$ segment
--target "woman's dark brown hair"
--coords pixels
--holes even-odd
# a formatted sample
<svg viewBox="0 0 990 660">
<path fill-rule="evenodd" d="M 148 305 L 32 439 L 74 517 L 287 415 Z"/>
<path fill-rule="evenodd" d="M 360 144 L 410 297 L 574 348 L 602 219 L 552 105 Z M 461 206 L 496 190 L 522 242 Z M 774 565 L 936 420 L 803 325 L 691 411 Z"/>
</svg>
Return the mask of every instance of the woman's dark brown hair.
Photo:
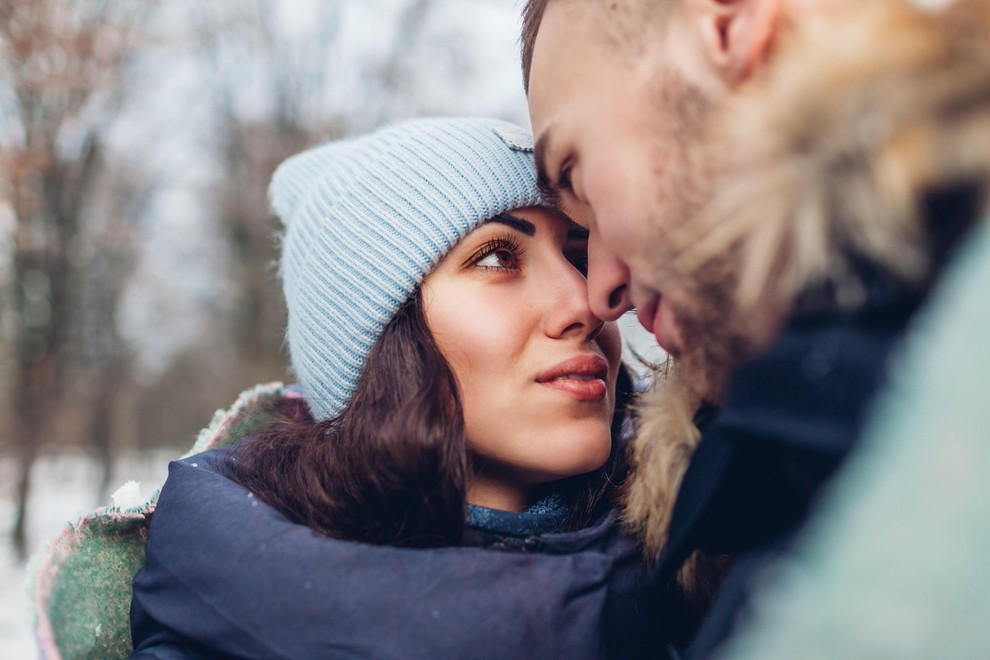
<svg viewBox="0 0 990 660">
<path fill-rule="evenodd" d="M 470 465 L 464 434 L 463 415 L 455 376 L 436 344 L 425 321 L 418 291 L 387 324 L 371 351 L 350 403 L 337 417 L 316 423 L 305 405 L 300 403 L 285 421 L 246 441 L 236 449 L 235 461 L 227 461 L 229 476 L 291 519 L 332 537 L 399 546 L 428 547 L 454 544 L 463 536 Z M 630 396 L 629 376 L 620 369 L 620 393 L 613 428 L 613 449 L 607 464 L 594 473 L 570 478 L 556 486 L 574 503 L 563 529 L 581 528 L 607 505 L 625 464 L 624 453 L 615 447 L 622 415 Z"/>
</svg>

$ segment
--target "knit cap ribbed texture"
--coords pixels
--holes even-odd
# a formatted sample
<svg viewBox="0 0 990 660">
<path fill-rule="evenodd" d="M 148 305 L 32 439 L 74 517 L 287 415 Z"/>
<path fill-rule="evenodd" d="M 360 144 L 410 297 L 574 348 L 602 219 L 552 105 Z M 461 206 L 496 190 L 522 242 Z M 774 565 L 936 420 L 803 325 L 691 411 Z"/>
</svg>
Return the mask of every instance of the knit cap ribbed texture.
<svg viewBox="0 0 990 660">
<path fill-rule="evenodd" d="M 288 311 L 287 339 L 293 368 L 315 418 L 325 419 L 340 413 L 351 397 L 370 350 L 387 323 L 435 265 L 462 238 L 486 220 L 506 211 L 539 203 L 531 138 L 527 130 L 499 120 L 478 118 L 444 118 L 407 121 L 358 138 L 330 143 L 304 152 L 285 161 L 275 172 L 269 191 L 272 207 L 285 226 L 280 270 Z"/>
</svg>

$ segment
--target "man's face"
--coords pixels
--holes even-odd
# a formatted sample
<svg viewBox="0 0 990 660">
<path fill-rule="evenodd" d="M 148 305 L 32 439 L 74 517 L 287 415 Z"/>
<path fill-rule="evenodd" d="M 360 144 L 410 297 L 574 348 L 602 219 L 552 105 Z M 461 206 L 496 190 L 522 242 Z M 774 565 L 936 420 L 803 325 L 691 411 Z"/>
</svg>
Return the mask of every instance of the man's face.
<svg viewBox="0 0 990 660">
<path fill-rule="evenodd" d="M 537 146 L 537 161 L 545 187 L 553 190 L 566 214 L 591 231 L 589 247 L 589 294 L 594 314 L 610 321 L 634 306 L 642 324 L 676 357 L 690 349 L 690 339 L 683 337 L 678 317 L 691 312 L 690 286 L 669 269 L 676 231 L 695 214 L 712 189 L 709 161 L 700 128 L 709 106 L 698 85 L 686 83 L 680 62 L 666 54 L 679 45 L 675 37 L 663 40 L 659 30 L 628 35 L 636 44 L 621 43 L 621 29 L 603 29 L 603 21 L 614 20 L 599 2 L 550 2 L 536 38 L 529 84 L 529 109 Z"/>
</svg>

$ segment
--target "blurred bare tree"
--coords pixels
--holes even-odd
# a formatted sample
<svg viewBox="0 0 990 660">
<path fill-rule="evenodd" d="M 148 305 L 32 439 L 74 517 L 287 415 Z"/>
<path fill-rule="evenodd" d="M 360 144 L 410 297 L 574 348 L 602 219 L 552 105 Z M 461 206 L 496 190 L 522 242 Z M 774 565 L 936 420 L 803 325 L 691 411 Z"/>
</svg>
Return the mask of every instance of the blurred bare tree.
<svg viewBox="0 0 990 660">
<path fill-rule="evenodd" d="M 277 257 L 275 237 L 277 228 L 267 202 L 267 185 L 276 166 L 289 155 L 329 139 L 338 138 L 354 130 L 353 125 L 377 115 L 376 124 L 385 120 L 382 104 L 408 91 L 400 86 L 402 56 L 414 45 L 431 0 L 411 0 L 403 5 L 396 28 L 397 40 L 377 69 L 363 76 L 364 88 L 384 87 L 389 93 L 354 99 L 353 103 L 328 107 L 326 100 L 339 92 L 341 73 L 327 54 L 341 33 L 342 3 L 316 3 L 303 31 L 288 29 L 278 4 L 262 0 L 229 0 L 203 5 L 203 52 L 207 65 L 210 95 L 215 104 L 213 137 L 220 168 L 225 174 L 213 189 L 214 212 L 231 253 L 231 280 L 237 296 L 232 332 L 223 333 L 233 338 L 237 363 L 249 370 L 243 383 L 284 373 L 285 356 L 281 349 L 285 323 L 284 303 L 272 268 Z"/>
<path fill-rule="evenodd" d="M 98 212 L 110 218 L 121 211 L 112 205 L 94 208 L 105 160 L 106 135 L 123 100 L 127 69 L 139 43 L 152 3 L 138 1 L 62 0 L 0 0 L 0 75 L 9 92 L 10 107 L 3 110 L 4 135 L 15 134 L 0 159 L 1 194 L 14 215 L 11 297 L 8 308 L 14 316 L 12 343 L 17 357 L 9 388 L 12 396 L 8 407 L 18 463 L 13 541 L 19 557 L 26 554 L 26 516 L 33 464 L 43 443 L 53 441 L 54 421 L 66 394 L 72 349 L 71 334 L 77 331 L 84 271 L 82 239 L 89 214 Z M 111 304 L 93 313 L 101 319 L 92 334 L 115 333 L 115 307 Z M 89 284 L 110 287 L 90 299 L 113 298 L 121 285 L 121 274 Z M 110 369 L 110 363 L 96 358 L 92 367 Z M 117 241 L 128 260 L 126 241 Z M 106 227 L 118 226 L 119 215 Z"/>
<path fill-rule="evenodd" d="M 226 321 L 233 326 L 222 334 L 231 337 L 235 364 L 242 366 L 240 383 L 284 375 L 285 357 L 281 350 L 286 314 L 273 267 L 276 258 L 275 225 L 267 199 L 267 184 L 276 166 L 288 156 L 318 141 L 339 135 L 337 119 L 321 111 L 321 98 L 333 78 L 323 50 L 332 42 L 340 21 L 340 3 L 319 3 L 305 33 L 289 39 L 279 31 L 284 28 L 277 4 L 260 0 L 230 0 L 202 5 L 202 48 L 209 91 L 215 109 L 212 148 L 225 175 L 212 188 L 212 205 L 230 255 L 229 279 L 235 292 L 234 314 Z"/>
<path fill-rule="evenodd" d="M 216 224 L 223 247 L 227 304 L 210 321 L 210 330 L 196 343 L 181 350 L 160 379 L 144 388 L 138 404 L 138 435 L 153 444 L 190 443 L 194 433 L 208 421 L 210 413 L 243 388 L 256 382 L 286 379 L 286 357 L 282 350 L 286 313 L 274 267 L 277 257 L 277 225 L 269 210 L 266 187 L 274 169 L 285 157 L 319 140 L 340 135 L 336 124 L 321 108 L 321 97 L 333 78 L 323 50 L 332 41 L 339 21 L 340 3 L 315 3 L 316 15 L 307 24 L 308 32 L 290 36 L 283 34 L 285 18 L 278 15 L 280 4 L 264 0 L 220 0 L 198 5 L 187 18 L 192 35 L 192 56 L 202 80 L 202 102 L 209 106 L 210 126 L 204 132 L 204 152 L 210 154 L 218 174 L 206 187 L 208 214 Z"/>
<path fill-rule="evenodd" d="M 84 430 L 76 431 L 81 442 L 93 452 L 101 467 L 101 477 L 98 485 L 99 501 L 105 501 L 111 484 L 115 454 L 114 438 L 120 435 L 121 403 L 128 402 L 132 388 L 131 353 L 119 330 L 120 307 L 136 258 L 140 221 L 145 216 L 154 187 L 136 163 L 126 161 L 118 154 L 102 164 L 101 175 L 93 186 L 85 231 L 80 236 L 75 262 L 78 274 L 74 325 L 69 355 L 74 379 L 73 388 L 88 414 Z"/>
</svg>

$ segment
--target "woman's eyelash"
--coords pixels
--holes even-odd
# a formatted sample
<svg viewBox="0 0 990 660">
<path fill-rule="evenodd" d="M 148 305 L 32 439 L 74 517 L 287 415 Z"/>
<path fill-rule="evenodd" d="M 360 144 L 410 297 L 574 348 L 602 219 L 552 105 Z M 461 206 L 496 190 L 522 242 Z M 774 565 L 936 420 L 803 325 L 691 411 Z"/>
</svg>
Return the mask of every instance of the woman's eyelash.
<svg viewBox="0 0 990 660">
<path fill-rule="evenodd" d="M 488 266 L 480 265 L 480 262 L 491 255 L 503 250 L 510 253 L 514 261 L 518 261 L 524 252 L 524 248 L 516 238 L 510 235 L 506 235 L 492 238 L 485 243 L 469 258 L 468 263 L 473 266 L 501 270 L 515 268 L 517 264 L 510 267 L 504 266 Z"/>
</svg>

